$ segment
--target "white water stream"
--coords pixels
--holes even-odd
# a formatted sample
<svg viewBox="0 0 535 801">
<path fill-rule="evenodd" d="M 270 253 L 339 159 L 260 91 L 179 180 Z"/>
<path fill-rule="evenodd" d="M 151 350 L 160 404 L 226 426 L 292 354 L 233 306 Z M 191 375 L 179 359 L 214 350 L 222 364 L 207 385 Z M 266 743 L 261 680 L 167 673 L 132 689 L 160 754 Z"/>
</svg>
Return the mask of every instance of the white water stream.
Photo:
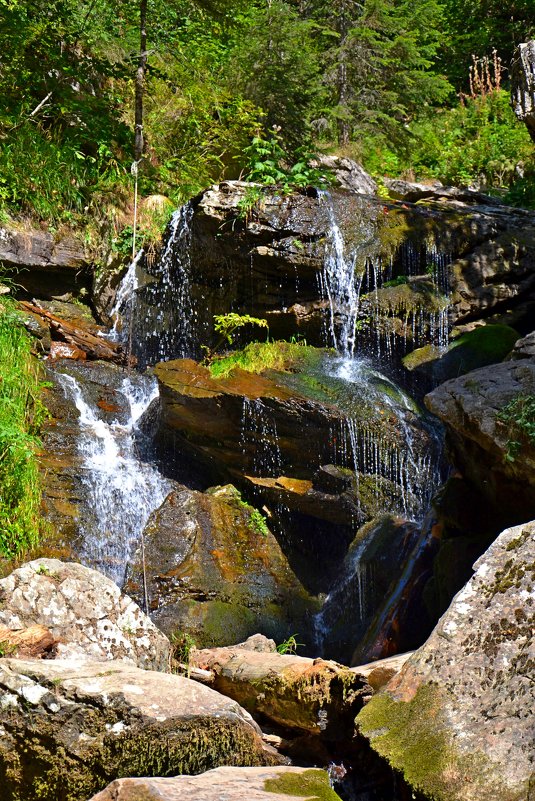
<svg viewBox="0 0 535 801">
<path fill-rule="evenodd" d="M 80 433 L 77 446 L 82 462 L 82 481 L 89 495 L 89 507 L 93 516 L 90 521 L 79 520 L 83 541 L 82 559 L 85 563 L 103 572 L 120 586 L 124 583 L 129 562 L 135 549 L 139 545 L 142 532 L 151 513 L 162 503 L 169 491 L 169 484 L 152 465 L 139 459 L 136 448 L 136 432 L 141 418 L 158 394 L 156 381 L 150 377 L 136 376 L 134 380 L 126 376 L 118 390 L 127 401 L 129 412 L 126 422 L 115 420 L 107 422 L 100 417 L 96 408 L 86 400 L 80 383 L 70 375 L 58 373 L 58 378 L 67 397 L 73 401 L 79 412 Z"/>
</svg>

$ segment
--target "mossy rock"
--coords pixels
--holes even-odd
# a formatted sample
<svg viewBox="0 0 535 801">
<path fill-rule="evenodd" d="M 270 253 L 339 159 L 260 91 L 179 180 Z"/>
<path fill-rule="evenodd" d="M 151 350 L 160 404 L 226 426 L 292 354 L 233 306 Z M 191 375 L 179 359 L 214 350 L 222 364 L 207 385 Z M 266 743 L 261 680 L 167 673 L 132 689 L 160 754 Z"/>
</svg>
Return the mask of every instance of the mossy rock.
<svg viewBox="0 0 535 801">
<path fill-rule="evenodd" d="M 272 779 L 267 779 L 264 784 L 264 789 L 268 792 L 309 799 L 309 801 L 340 801 L 340 798 L 330 785 L 328 774 L 325 771 L 317 769 L 310 769 L 301 774 L 289 773 L 284 773 L 277 777 Z"/>
<path fill-rule="evenodd" d="M 439 383 L 469 372 L 475 369 L 503 361 L 511 351 L 520 335 L 510 326 L 496 324 L 479 327 L 462 335 L 452 342 L 445 353 L 431 344 L 412 352 L 403 359 L 403 364 L 408 370 L 421 372 L 432 378 Z"/>
<path fill-rule="evenodd" d="M 503 794 L 496 795 L 496 784 L 489 790 L 487 784 L 487 775 L 492 764 L 483 753 L 465 754 L 458 751 L 448 730 L 444 716 L 442 691 L 431 685 L 425 685 L 420 687 L 412 699 L 408 701 L 396 700 L 386 693 L 381 693 L 373 697 L 357 716 L 357 724 L 361 733 L 370 739 L 373 748 L 388 761 L 393 768 L 401 773 L 412 788 L 423 793 L 425 797 L 434 801 L 466 801 L 478 798 L 483 801 L 525 801 L 503 786 Z"/>
</svg>

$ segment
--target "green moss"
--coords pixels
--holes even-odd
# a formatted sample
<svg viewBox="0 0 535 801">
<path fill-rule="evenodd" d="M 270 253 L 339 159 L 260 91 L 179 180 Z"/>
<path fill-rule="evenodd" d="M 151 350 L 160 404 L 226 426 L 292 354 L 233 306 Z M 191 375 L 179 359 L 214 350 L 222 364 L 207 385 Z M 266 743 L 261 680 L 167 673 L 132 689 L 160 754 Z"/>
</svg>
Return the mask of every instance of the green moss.
<svg viewBox="0 0 535 801">
<path fill-rule="evenodd" d="M 506 325 L 487 325 L 475 329 L 462 335 L 452 342 L 445 353 L 431 344 L 418 349 L 407 355 L 403 360 L 404 367 L 411 370 L 420 368 L 433 375 L 436 380 L 441 382 L 469 372 L 478 368 L 501 362 L 510 352 L 518 337 L 518 332 Z"/>
<path fill-rule="evenodd" d="M 357 722 L 360 731 L 370 739 L 373 748 L 401 773 L 412 788 L 421 792 L 431 801 L 459 801 L 466 798 L 478 797 L 482 801 L 520 801 L 522 794 L 504 786 L 499 778 L 499 766 L 495 765 L 482 753 L 463 754 L 455 746 L 451 733 L 445 725 L 442 694 L 436 686 L 422 685 L 412 700 L 407 702 L 396 700 L 386 693 L 380 693 L 374 696 L 358 715 Z"/>
<path fill-rule="evenodd" d="M 242 350 L 234 352 L 224 357 L 215 359 L 210 363 L 209 368 L 212 377 L 218 379 L 228 377 L 236 367 L 248 372 L 260 373 L 268 369 L 279 370 L 283 371 L 295 368 L 318 353 L 315 349 L 302 344 L 283 341 L 273 341 L 261 343 L 255 342 L 248 345 Z"/>
<path fill-rule="evenodd" d="M 511 540 L 508 544 L 504 550 L 509 551 L 515 550 L 522 546 L 530 537 L 530 532 L 528 529 L 524 529 L 519 536 Z"/>
<path fill-rule="evenodd" d="M 294 773 L 284 773 L 276 778 L 266 780 L 264 784 L 264 789 L 268 792 L 300 797 L 320 801 L 340 801 L 339 797 L 335 791 L 330 787 L 328 775 L 325 771 L 317 769 L 311 769 L 298 774 Z"/>
<path fill-rule="evenodd" d="M 229 643 L 241 642 L 253 632 L 257 619 L 255 613 L 243 605 L 214 600 L 202 603 L 204 614 L 202 637 L 202 646 L 207 647 Z"/>
</svg>

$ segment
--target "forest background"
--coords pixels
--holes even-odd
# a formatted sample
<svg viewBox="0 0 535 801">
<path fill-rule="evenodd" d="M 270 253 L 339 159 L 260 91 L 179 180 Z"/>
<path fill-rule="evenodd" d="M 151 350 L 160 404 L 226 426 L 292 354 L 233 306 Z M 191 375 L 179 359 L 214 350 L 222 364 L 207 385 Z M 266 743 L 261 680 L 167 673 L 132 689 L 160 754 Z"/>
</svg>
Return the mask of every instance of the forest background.
<svg viewBox="0 0 535 801">
<path fill-rule="evenodd" d="M 535 35 L 534 0 L 235 0 L 140 0 L 136 3 L 119 0 L 0 0 L 0 218 L 37 220 L 50 227 L 83 226 L 90 219 L 110 229 L 116 249 L 129 247 L 133 183 L 131 163 L 139 158 L 139 194 L 165 196 L 170 202 L 156 204 L 144 235 L 160 230 L 173 208 L 214 181 L 242 176 L 268 182 L 307 182 L 309 155 L 319 152 L 353 157 L 375 176 L 390 175 L 468 185 L 503 194 L 514 204 L 535 204 L 535 154 L 525 127 L 516 121 L 509 105 L 508 71 L 515 44 Z"/>
</svg>

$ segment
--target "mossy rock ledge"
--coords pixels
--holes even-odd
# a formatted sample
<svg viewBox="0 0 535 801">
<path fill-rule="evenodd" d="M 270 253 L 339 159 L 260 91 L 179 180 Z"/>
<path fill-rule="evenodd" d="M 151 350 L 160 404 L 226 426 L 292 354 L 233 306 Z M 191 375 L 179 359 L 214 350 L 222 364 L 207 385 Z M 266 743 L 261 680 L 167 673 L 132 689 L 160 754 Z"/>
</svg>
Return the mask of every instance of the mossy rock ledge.
<svg viewBox="0 0 535 801">
<path fill-rule="evenodd" d="M 344 400 L 335 378 L 327 374 L 321 364 L 334 356 L 327 351 L 304 346 L 293 346 L 300 353 L 297 359 L 294 352 L 283 369 L 269 369 L 260 364 L 257 372 L 237 366 L 224 376 L 214 377 L 209 368 L 190 359 L 180 359 L 157 364 L 155 373 L 159 383 L 162 408 L 159 424 L 159 439 L 164 448 L 177 442 L 185 453 L 204 464 L 214 483 L 233 482 L 243 489 L 254 488 L 269 505 L 280 502 L 289 509 L 321 520 L 353 527 L 355 522 L 363 523 L 377 515 L 382 505 L 377 496 L 395 497 L 402 489 L 386 478 L 361 474 L 358 491 L 349 471 L 339 471 L 329 479 L 324 468 L 341 464 L 345 454 L 347 467 L 355 467 L 347 455 L 352 453 L 351 432 L 346 420 L 350 417 L 359 435 L 376 443 L 382 460 L 396 457 L 399 446 L 399 416 L 403 414 L 412 430 L 415 448 L 420 454 L 433 449 L 433 439 L 416 409 L 409 411 L 399 389 L 385 380 L 373 388 L 371 378 L 364 390 L 353 385 L 351 402 Z M 281 348 L 289 343 L 272 343 Z"/>
<path fill-rule="evenodd" d="M 434 801 L 529 801 L 535 790 L 533 764 L 535 753 L 535 690 L 533 682 L 535 655 L 533 640 L 533 602 L 535 583 L 535 521 L 504 530 L 475 565 L 475 575 L 457 595 L 425 644 L 407 661 L 402 670 L 387 686 L 385 691 L 374 696 L 358 715 L 357 724 L 377 752 L 399 771 L 413 788 Z"/>
<path fill-rule="evenodd" d="M 281 764 L 278 756 L 264 748 L 260 730 L 249 715 L 235 702 L 194 681 L 172 674 L 142 670 L 118 661 L 105 662 L 61 660 L 41 660 L 27 661 L 8 658 L 0 660 L 1 725 L 0 758 L 3 801 L 38 799 L 42 801 L 85 801 L 119 776 L 170 776 L 201 773 L 221 765 L 258 766 Z"/>
<path fill-rule="evenodd" d="M 295 767 L 251 768 L 221 767 L 195 777 L 183 776 L 178 777 L 149 779 L 143 778 L 129 778 L 116 780 L 105 790 L 90 801 L 131 801 L 135 798 L 144 801 L 219 801 L 223 797 L 229 801 L 241 801 L 245 795 L 249 801 L 288 801 L 289 796 L 316 801 L 340 801 L 338 796 L 330 786 L 327 772 L 320 770 Z"/>
</svg>

